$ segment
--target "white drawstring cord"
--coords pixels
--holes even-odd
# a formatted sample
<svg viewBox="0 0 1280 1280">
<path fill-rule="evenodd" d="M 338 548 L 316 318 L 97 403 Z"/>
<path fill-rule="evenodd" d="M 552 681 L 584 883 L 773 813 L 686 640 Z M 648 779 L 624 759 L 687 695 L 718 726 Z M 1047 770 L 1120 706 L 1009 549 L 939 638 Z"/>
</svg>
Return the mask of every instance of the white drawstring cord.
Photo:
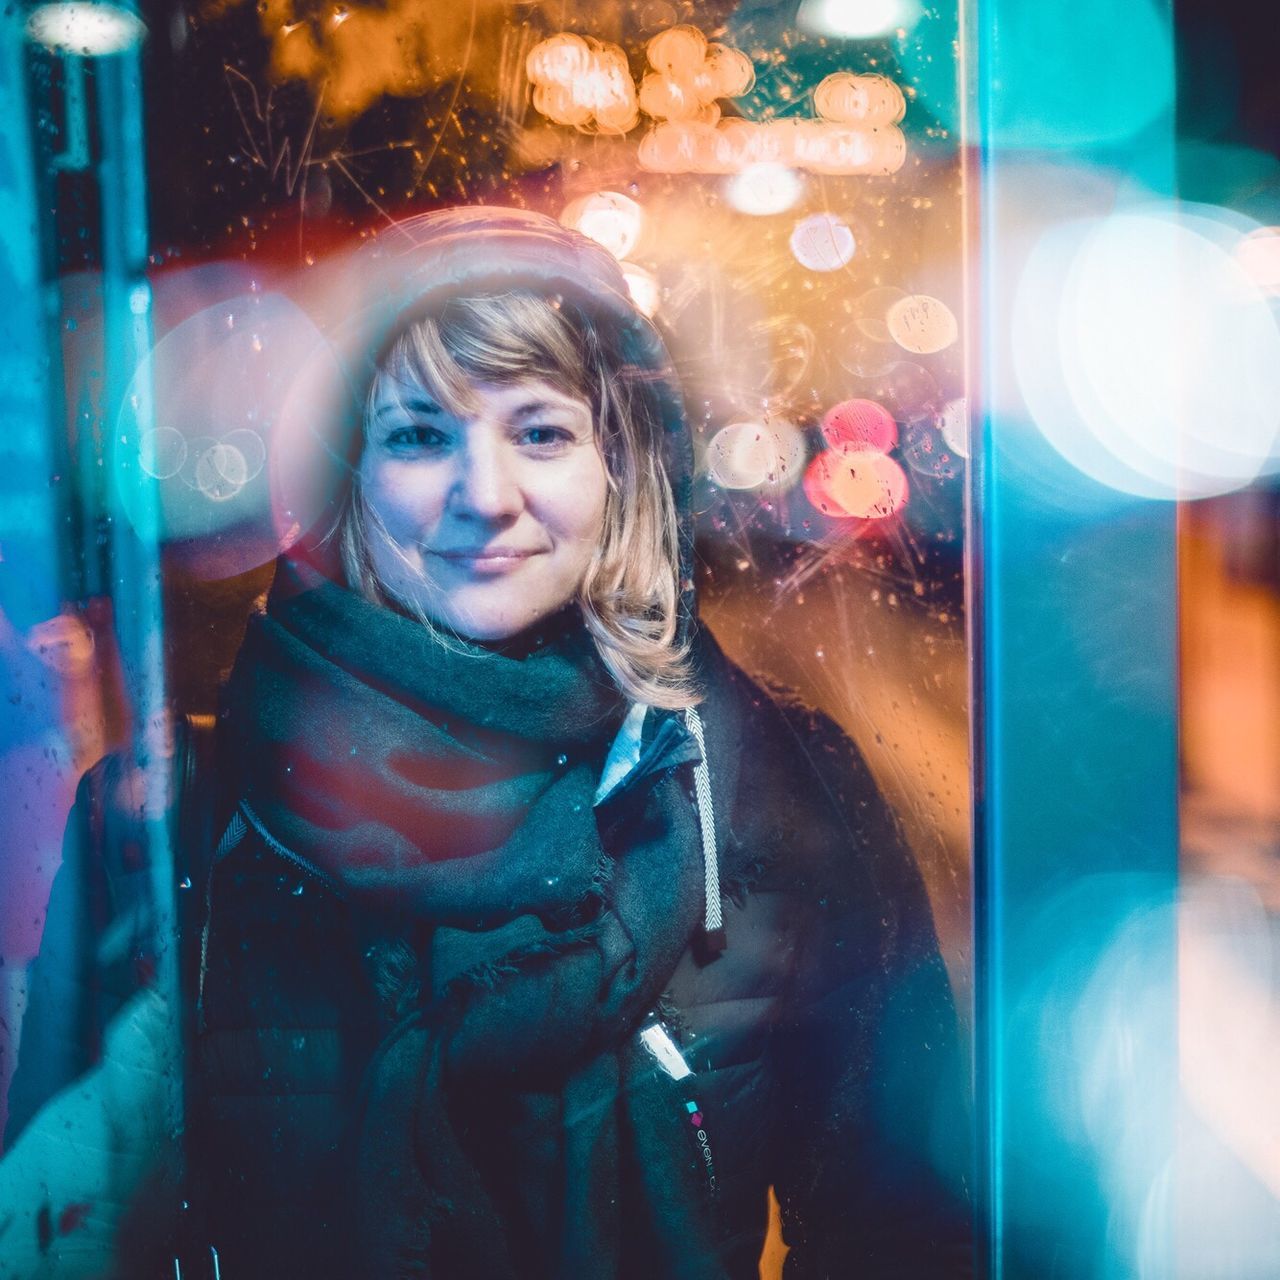
<svg viewBox="0 0 1280 1280">
<path fill-rule="evenodd" d="M 689 706 L 685 712 L 685 722 L 697 743 L 702 759 L 695 767 L 694 778 L 704 864 L 705 890 L 705 904 L 704 927 L 706 934 L 713 935 L 724 928 L 720 889 L 714 811 L 702 720 L 697 709 Z"/>
</svg>

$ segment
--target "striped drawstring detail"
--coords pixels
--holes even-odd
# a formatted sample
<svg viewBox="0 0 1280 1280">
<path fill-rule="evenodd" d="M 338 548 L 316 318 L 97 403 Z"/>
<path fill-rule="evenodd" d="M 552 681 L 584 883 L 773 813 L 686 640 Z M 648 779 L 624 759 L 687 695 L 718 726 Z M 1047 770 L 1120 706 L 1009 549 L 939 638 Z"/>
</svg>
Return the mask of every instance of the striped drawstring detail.
<svg viewBox="0 0 1280 1280">
<path fill-rule="evenodd" d="M 724 948 L 723 919 L 716 840 L 714 809 L 703 726 L 700 714 L 696 708 L 690 707 L 685 710 L 685 721 L 697 744 L 702 758 L 693 771 L 704 865 L 705 893 L 704 929 L 713 950 L 718 951 Z"/>
</svg>

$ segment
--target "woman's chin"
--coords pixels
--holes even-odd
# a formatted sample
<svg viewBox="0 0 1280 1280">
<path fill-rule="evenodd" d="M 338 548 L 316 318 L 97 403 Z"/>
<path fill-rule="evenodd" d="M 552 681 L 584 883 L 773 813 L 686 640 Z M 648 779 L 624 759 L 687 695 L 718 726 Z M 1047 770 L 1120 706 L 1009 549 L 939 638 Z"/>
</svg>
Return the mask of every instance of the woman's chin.
<svg viewBox="0 0 1280 1280">
<path fill-rule="evenodd" d="M 558 601 L 549 608 L 531 608 L 512 610 L 508 604 L 466 609 L 457 604 L 447 609 L 440 609 L 436 600 L 426 610 L 428 618 L 437 626 L 452 633 L 461 639 L 481 646 L 501 648 L 532 638 L 529 648 L 537 647 L 546 637 L 562 630 L 569 618 L 578 618 L 578 612 L 571 601 Z"/>
</svg>

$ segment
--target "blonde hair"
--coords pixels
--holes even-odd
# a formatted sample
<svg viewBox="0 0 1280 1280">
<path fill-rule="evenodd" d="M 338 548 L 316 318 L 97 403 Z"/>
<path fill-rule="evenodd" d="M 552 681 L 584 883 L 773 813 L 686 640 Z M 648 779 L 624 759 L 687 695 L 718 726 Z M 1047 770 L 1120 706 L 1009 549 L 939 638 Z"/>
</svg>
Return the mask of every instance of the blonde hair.
<svg viewBox="0 0 1280 1280">
<path fill-rule="evenodd" d="M 505 384 L 538 377 L 589 404 L 606 469 L 607 489 L 602 536 L 579 589 L 577 602 L 603 663 L 624 694 L 649 705 L 680 709 L 697 702 L 685 639 L 681 636 L 678 525 L 674 499 L 663 462 L 662 425 L 645 386 L 646 371 L 625 363 L 611 343 L 613 336 L 569 303 L 526 290 L 451 299 L 437 310 L 414 319 L 394 336 L 378 363 L 379 371 L 419 384 L 453 414 L 473 411 L 471 386 L 477 382 Z M 349 586 L 374 602 L 397 605 L 440 634 L 421 609 L 390 595 L 376 573 L 370 551 L 370 537 L 391 538 L 363 497 L 357 471 L 337 524 L 338 546 Z"/>
</svg>

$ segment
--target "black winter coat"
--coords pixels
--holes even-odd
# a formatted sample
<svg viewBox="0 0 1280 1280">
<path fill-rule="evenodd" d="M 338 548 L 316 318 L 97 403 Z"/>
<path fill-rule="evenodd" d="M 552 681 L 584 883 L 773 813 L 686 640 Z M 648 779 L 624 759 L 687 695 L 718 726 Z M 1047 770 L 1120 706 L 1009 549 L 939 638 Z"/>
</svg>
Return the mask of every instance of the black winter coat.
<svg viewBox="0 0 1280 1280">
<path fill-rule="evenodd" d="M 833 722 L 769 694 L 735 668 L 703 706 L 717 816 L 749 871 L 724 887 L 727 948 L 716 956 L 689 949 L 670 978 L 662 1013 L 695 1073 L 699 1144 L 717 1187 L 716 1218 L 726 1275 L 754 1278 L 766 1232 L 770 1187 L 780 1204 L 787 1277 L 945 1277 L 970 1274 L 967 1075 L 958 1052 L 955 1013 L 920 876 L 862 759 Z M 188 1151 L 197 1234 L 216 1245 L 224 1278 L 359 1275 L 359 1260 L 347 1257 L 349 1138 L 364 1068 L 377 1043 L 388 968 L 369 964 L 378 942 L 370 924 L 251 831 L 212 870 Z M 148 975 L 146 828 L 122 793 L 123 766 L 105 761 L 83 783 L 50 908 L 49 944 L 36 962 L 18 1075 L 11 1094 L 11 1135 L 68 1075 L 53 1063 L 90 1064 L 105 1021 Z M 509 1143 L 500 1099 L 475 1099 L 465 1120 L 475 1141 Z M 86 940 L 134 918 L 135 941 L 103 966 Z M 121 1273 L 138 1275 L 139 1257 L 170 1248 L 165 1229 L 143 1214 L 142 1240 Z M 529 1276 L 545 1274 L 530 1256 Z"/>
</svg>

